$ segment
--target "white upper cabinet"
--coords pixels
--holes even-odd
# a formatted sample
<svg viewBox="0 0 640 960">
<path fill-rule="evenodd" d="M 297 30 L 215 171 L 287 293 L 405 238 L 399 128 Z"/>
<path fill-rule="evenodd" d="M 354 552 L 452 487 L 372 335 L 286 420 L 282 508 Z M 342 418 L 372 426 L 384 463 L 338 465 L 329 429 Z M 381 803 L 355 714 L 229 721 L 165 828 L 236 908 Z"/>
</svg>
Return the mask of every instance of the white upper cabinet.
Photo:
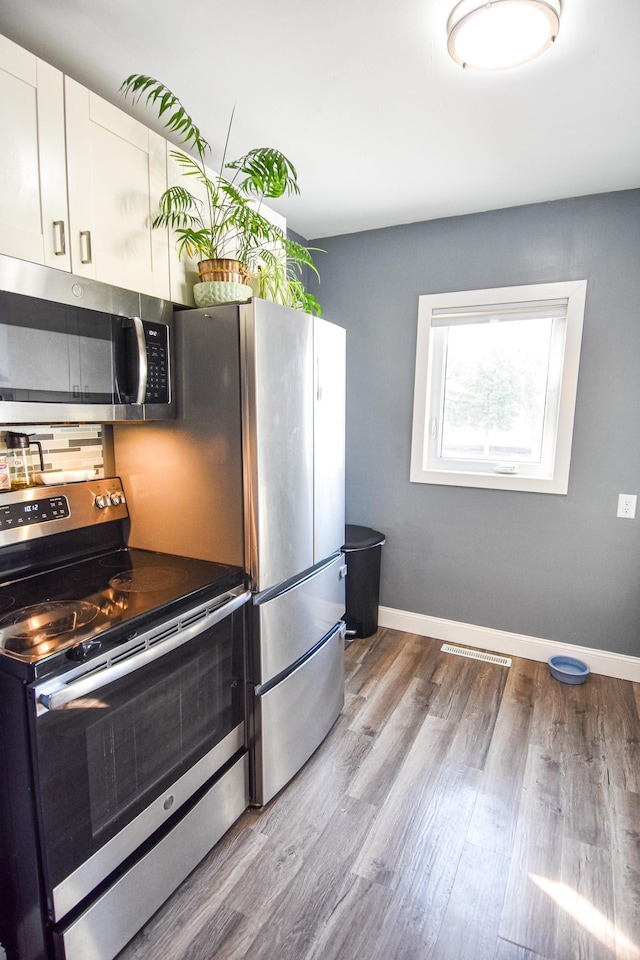
<svg viewBox="0 0 640 960">
<path fill-rule="evenodd" d="M 0 141 L 0 253 L 54 267 L 153 296 L 170 298 L 168 231 L 152 229 L 151 222 L 167 184 L 166 140 L 133 118 L 4 37 L 0 35 L 0 108 L 3 118 L 3 136 Z"/>
<path fill-rule="evenodd" d="M 3 120 L 3 135 L 0 139 L 0 254 L 41 263 L 114 285 L 193 306 L 192 285 L 199 279 L 196 262 L 179 260 L 175 247 L 175 235 L 164 229 L 154 230 L 151 223 L 159 208 L 159 198 L 169 184 L 184 183 L 181 167 L 167 152 L 177 149 L 159 134 L 4 37 L 0 35 L 0 109 Z M 286 232 L 286 219 L 263 205 L 260 211 Z M 204 201 L 205 189 L 191 176 L 185 185 Z"/>
<path fill-rule="evenodd" d="M 69 78 L 65 78 L 67 157 L 72 268 L 74 273 L 158 297 L 170 298 L 167 230 L 153 230 L 151 224 L 161 194 L 166 187 L 166 140 L 139 122 Z"/>
<path fill-rule="evenodd" d="M 0 140 L 0 253 L 66 270 L 71 270 L 68 239 L 68 216 L 65 159 L 63 74 L 0 35 L 0 107 L 3 118 L 3 135 Z"/>
</svg>

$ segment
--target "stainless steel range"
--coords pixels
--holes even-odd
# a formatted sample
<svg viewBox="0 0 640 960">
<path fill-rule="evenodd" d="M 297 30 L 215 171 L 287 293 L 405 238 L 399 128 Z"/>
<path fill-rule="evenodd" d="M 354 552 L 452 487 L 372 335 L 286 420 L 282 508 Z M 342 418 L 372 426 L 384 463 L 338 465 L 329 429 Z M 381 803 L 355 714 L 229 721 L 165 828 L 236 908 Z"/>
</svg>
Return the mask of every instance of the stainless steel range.
<svg viewBox="0 0 640 960">
<path fill-rule="evenodd" d="M 0 939 L 10 960 L 111 960 L 177 886 L 249 804 L 245 722 L 245 604 L 249 597 L 241 568 L 126 547 L 128 508 L 120 480 L 116 478 L 0 494 L 0 815 Z"/>
</svg>

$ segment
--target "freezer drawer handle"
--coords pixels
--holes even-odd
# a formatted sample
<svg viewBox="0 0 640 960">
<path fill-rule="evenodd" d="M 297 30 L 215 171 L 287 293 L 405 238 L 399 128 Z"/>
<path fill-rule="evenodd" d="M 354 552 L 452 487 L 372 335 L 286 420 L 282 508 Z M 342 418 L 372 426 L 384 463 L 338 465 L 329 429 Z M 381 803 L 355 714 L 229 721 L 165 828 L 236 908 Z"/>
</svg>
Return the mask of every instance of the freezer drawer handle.
<svg viewBox="0 0 640 960">
<path fill-rule="evenodd" d="M 339 568 L 339 579 L 344 579 L 347 575 L 348 572 L 346 563 Z"/>
<path fill-rule="evenodd" d="M 149 647 L 127 659 L 66 683 L 63 678 L 46 684 L 46 690 L 36 691 L 35 696 L 40 709 L 44 708 L 49 711 L 58 709 L 140 669 L 171 652 L 224 619 L 249 600 L 251 596 L 250 591 L 242 591 L 227 603 L 217 608 L 206 618 L 191 624 L 180 630 L 165 641 Z M 154 636 L 152 630 L 149 635 L 141 637 L 142 642 Z"/>
</svg>

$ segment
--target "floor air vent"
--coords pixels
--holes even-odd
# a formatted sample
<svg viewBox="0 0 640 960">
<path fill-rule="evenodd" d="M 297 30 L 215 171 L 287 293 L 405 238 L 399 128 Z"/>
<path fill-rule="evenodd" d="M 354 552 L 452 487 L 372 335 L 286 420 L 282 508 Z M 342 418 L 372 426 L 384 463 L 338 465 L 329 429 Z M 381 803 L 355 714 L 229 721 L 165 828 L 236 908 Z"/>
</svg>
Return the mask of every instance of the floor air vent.
<svg viewBox="0 0 640 960">
<path fill-rule="evenodd" d="M 443 644 L 440 651 L 463 657 L 495 664 L 508 667 L 512 666 L 512 659 L 507 657 L 486 653 L 471 649 L 457 647 L 447 644 Z"/>
</svg>

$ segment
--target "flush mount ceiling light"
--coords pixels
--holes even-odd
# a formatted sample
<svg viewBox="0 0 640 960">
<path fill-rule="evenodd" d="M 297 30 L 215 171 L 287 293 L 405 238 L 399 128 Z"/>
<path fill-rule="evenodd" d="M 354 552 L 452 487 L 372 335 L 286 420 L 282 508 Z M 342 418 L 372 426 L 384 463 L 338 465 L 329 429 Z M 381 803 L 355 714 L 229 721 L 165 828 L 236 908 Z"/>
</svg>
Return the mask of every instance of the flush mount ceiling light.
<svg viewBox="0 0 640 960">
<path fill-rule="evenodd" d="M 505 69 L 523 64 L 542 54 L 555 41 L 560 25 L 560 0 L 494 0 L 482 2 L 478 0 L 461 0 L 452 11 L 447 25 L 449 54 L 465 68 L 488 71 Z"/>
</svg>

